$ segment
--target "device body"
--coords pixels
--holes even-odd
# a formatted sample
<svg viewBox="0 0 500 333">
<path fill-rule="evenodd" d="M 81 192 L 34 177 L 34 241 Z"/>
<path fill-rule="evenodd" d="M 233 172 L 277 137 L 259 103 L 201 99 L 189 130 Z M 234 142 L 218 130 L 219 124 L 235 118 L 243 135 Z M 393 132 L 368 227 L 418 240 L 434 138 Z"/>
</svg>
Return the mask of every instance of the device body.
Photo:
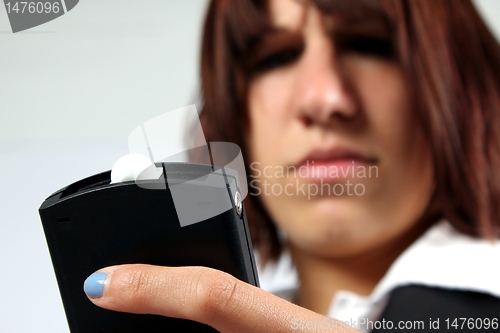
<svg viewBox="0 0 500 333">
<path fill-rule="evenodd" d="M 258 286 L 258 277 L 244 210 L 236 209 L 234 203 L 236 178 L 224 173 L 227 186 L 223 188 L 204 183 L 203 176 L 213 170 L 212 166 L 186 163 L 162 163 L 167 177 L 152 182 L 166 182 L 164 189 L 153 189 L 140 187 L 134 182 L 110 184 L 110 171 L 84 179 L 54 193 L 43 202 L 39 211 L 70 329 L 74 333 L 109 332 L 216 332 L 213 328 L 192 321 L 151 315 L 142 315 L 114 312 L 97 307 L 89 301 L 83 291 L 83 282 L 93 272 L 106 266 L 129 263 L 142 263 L 165 266 L 207 266 L 224 271 L 247 283 Z M 224 195 L 224 190 L 233 204 L 232 208 L 206 220 L 182 227 L 179 223 L 169 187 L 173 184 L 194 179 L 189 184 L 196 191 L 207 191 L 214 194 Z M 193 207 L 197 209 L 208 203 L 192 201 Z"/>
</svg>

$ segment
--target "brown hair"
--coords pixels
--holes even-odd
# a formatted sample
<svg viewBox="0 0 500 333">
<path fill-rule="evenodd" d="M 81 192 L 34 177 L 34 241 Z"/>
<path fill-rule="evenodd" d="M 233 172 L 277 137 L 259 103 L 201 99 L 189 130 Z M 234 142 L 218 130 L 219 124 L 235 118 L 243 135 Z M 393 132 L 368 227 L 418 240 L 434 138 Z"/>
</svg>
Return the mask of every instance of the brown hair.
<svg viewBox="0 0 500 333">
<path fill-rule="evenodd" d="M 390 0 L 361 0 L 355 1 L 333 0 L 310 0 L 324 13 L 358 12 L 364 8 L 375 8 L 385 15 L 393 32 L 393 40 L 398 59 L 413 87 L 420 119 L 432 146 L 436 183 L 434 201 L 439 203 L 439 217 L 444 217 L 457 229 L 469 235 L 492 238 L 500 235 L 500 176 L 494 173 L 500 173 L 500 47 L 469 0 L 416 0 L 412 1 Z M 246 89 L 247 77 L 243 59 L 268 25 L 266 0 L 213 0 L 209 7 L 204 29 L 202 48 L 202 90 L 204 103 L 200 117 L 207 141 L 227 141 L 236 143 L 241 147 L 245 161 L 249 164 L 245 135 L 248 131 Z M 254 244 L 264 259 L 277 258 L 282 248 L 274 224 L 258 197 L 249 195 L 245 201 L 246 210 Z"/>
</svg>

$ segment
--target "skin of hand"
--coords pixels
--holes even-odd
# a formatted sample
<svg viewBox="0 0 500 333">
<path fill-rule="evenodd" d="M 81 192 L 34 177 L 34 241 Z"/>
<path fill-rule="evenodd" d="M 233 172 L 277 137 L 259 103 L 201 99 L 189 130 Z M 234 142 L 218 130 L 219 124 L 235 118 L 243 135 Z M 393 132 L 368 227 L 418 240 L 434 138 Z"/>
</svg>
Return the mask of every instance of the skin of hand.
<svg viewBox="0 0 500 333">
<path fill-rule="evenodd" d="M 166 267 L 138 264 L 109 266 L 97 272 L 106 274 L 103 284 L 102 293 L 96 297 L 88 296 L 95 305 L 110 310 L 141 314 L 153 314 L 192 320 L 209 325 L 221 332 L 296 332 L 301 324 L 317 324 L 313 332 L 358 332 L 347 324 L 324 316 L 289 302 L 252 285 L 239 280 L 227 273 L 206 267 Z"/>
</svg>

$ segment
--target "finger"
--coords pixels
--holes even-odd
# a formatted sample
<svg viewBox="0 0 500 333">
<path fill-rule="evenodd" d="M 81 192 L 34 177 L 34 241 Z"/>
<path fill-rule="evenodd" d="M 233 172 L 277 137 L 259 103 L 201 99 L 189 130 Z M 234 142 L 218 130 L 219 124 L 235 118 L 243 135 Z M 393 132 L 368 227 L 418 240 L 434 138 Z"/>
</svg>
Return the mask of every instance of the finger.
<svg viewBox="0 0 500 333">
<path fill-rule="evenodd" d="M 99 271 L 102 274 L 94 275 L 102 282 L 92 283 L 92 275 L 86 282 L 85 289 L 90 299 L 95 305 L 111 310 L 134 313 L 147 313 L 193 320 L 209 325 L 222 332 L 293 332 L 293 323 L 298 321 L 305 322 L 319 322 L 327 318 L 286 301 L 249 284 L 243 282 L 224 272 L 204 267 L 163 267 L 147 265 L 122 265 L 109 267 Z M 348 326 L 339 324 L 334 325 L 338 332 L 356 332 Z M 91 286 L 102 286 L 102 290 L 98 288 L 92 290 Z"/>
</svg>

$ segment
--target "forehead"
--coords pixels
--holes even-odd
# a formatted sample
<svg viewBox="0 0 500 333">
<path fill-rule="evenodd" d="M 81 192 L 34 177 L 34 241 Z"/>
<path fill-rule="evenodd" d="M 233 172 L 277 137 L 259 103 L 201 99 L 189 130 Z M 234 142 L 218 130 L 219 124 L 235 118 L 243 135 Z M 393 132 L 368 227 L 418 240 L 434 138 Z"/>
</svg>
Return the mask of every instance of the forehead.
<svg viewBox="0 0 500 333">
<path fill-rule="evenodd" d="M 313 0 L 269 0 L 268 7 L 271 23 L 275 28 L 296 31 L 302 28 L 308 19 L 308 14 L 310 7 L 314 7 L 327 16 L 322 19 L 323 23 L 332 28 L 335 26 L 359 26 L 367 25 L 371 26 L 378 21 L 379 25 L 387 25 L 388 21 L 387 13 L 381 8 L 379 0 L 333 0 L 329 1 Z"/>
<path fill-rule="evenodd" d="M 307 5 L 305 1 L 297 0 L 269 0 L 269 11 L 271 18 L 271 22 L 275 27 L 280 28 L 292 30 L 298 30 L 302 26 L 304 19 L 306 9 Z"/>
</svg>

